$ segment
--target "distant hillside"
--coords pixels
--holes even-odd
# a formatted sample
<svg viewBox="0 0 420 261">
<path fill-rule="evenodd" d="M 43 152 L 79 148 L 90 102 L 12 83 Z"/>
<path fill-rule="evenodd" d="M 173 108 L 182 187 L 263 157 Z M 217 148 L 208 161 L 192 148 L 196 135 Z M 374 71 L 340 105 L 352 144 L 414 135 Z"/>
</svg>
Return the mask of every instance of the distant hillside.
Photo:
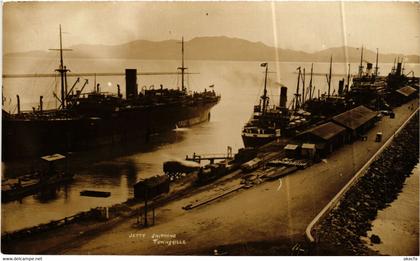
<svg viewBox="0 0 420 261">
<path fill-rule="evenodd" d="M 221 36 L 219 37 L 198 37 L 185 42 L 185 58 L 191 60 L 228 60 L 251 61 L 271 61 L 276 59 L 276 48 L 268 46 L 260 42 L 252 42 L 241 39 Z M 180 59 L 180 46 L 178 40 L 154 41 L 138 40 L 124 44 L 112 46 L 102 45 L 77 45 L 70 47 L 75 51 L 66 53 L 66 57 L 81 58 L 115 58 L 138 59 Z M 327 62 L 332 54 L 334 62 L 341 62 L 346 61 L 345 56 L 345 47 L 336 47 L 312 53 L 278 48 L 279 61 L 302 62 Z M 405 61 L 415 63 L 420 63 L 420 55 L 380 54 L 380 62 L 393 62 L 396 57 L 405 57 Z M 32 52 L 13 53 L 5 54 L 5 57 L 36 57 L 53 55 L 46 51 L 30 51 Z M 347 47 L 348 57 L 348 62 L 358 62 L 360 58 L 360 49 L 352 47 Z M 364 59 L 371 62 L 375 62 L 376 52 L 369 50 L 365 50 L 364 55 Z"/>
</svg>

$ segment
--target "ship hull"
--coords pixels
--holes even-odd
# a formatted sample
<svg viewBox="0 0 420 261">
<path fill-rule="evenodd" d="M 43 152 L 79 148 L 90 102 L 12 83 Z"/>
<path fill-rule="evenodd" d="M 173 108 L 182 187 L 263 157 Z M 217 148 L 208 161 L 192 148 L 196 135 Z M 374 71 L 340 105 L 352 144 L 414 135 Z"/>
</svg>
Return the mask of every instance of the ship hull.
<svg viewBox="0 0 420 261">
<path fill-rule="evenodd" d="M 242 135 L 242 139 L 245 147 L 250 147 L 257 148 L 262 146 L 266 144 L 275 140 L 276 139 L 275 135 L 273 135 L 261 136 L 256 134 L 254 135 Z"/>
<path fill-rule="evenodd" d="M 3 131 L 2 156 L 4 161 L 28 157 L 36 157 L 53 153 L 61 152 L 87 150 L 95 147 L 120 145 L 136 143 L 142 144 L 148 142 L 151 135 L 171 130 L 177 127 L 188 127 L 209 120 L 211 108 L 217 104 L 218 101 L 192 105 L 166 106 L 122 110 L 97 117 L 86 117 L 37 120 L 3 119 L 2 126 Z"/>
</svg>

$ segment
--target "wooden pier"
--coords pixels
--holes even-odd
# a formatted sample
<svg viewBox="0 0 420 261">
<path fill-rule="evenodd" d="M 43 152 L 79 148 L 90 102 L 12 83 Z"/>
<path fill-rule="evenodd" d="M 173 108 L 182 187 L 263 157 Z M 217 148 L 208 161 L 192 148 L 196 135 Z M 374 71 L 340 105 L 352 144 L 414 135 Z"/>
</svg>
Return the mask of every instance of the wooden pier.
<svg viewBox="0 0 420 261">
<path fill-rule="evenodd" d="M 186 160 L 191 161 L 198 162 L 196 163 L 201 163 L 202 160 L 207 160 L 211 163 L 209 164 L 214 164 L 214 161 L 217 160 L 229 160 L 233 159 L 232 149 L 229 145 L 227 148 L 227 152 L 226 154 L 222 153 L 210 154 L 203 154 L 199 155 L 194 152 L 192 156 L 190 158 L 187 154 L 186 159 Z"/>
</svg>

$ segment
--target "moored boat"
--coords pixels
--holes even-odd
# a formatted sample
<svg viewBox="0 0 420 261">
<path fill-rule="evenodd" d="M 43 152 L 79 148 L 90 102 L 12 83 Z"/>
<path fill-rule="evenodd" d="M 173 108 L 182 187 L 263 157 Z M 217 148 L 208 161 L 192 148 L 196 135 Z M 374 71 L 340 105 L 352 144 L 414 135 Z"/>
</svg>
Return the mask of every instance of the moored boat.
<svg viewBox="0 0 420 261">
<path fill-rule="evenodd" d="M 55 165 L 57 161 L 67 158 L 63 155 L 59 154 L 52 154 L 54 155 L 42 156 L 42 160 L 48 163 L 48 168 L 25 175 L 17 178 L 11 179 L 7 179 L 2 181 L 2 202 L 6 202 L 20 199 L 30 195 L 35 194 L 45 188 L 48 188 L 69 182 L 73 179 L 74 173 L 68 171 L 67 169 L 63 170 L 57 170 Z"/>
<path fill-rule="evenodd" d="M 86 93 L 82 92 L 88 83 L 87 79 L 81 88 L 77 88 L 79 78 L 72 87 L 67 86 L 67 79 L 69 70 L 64 64 L 62 42 L 60 26 L 60 57 L 60 65 L 56 71 L 60 74 L 61 82 L 61 97 L 59 98 L 55 95 L 60 104 L 57 109 L 44 110 L 42 95 L 40 99 L 39 106 L 31 111 L 20 111 L 20 96 L 17 97 L 17 114 L 12 114 L 3 110 L 2 117 L 2 152 L 3 160 L 17 159 L 24 157 L 35 157 L 56 152 L 78 151 L 106 145 L 111 145 L 137 143 L 147 143 L 151 135 L 171 130 L 178 126 L 185 127 L 201 123 L 209 120 L 211 109 L 219 102 L 221 97 L 214 90 L 206 89 L 202 92 L 189 92 L 185 85 L 184 74 L 187 69 L 184 64 L 184 44 L 182 40 L 182 63 L 178 70 L 177 74 L 181 75 L 181 85 L 176 88 L 166 88 L 162 86 L 156 89 L 146 89 L 138 90 L 137 78 L 139 74 L 136 69 L 126 69 L 124 74 L 110 74 L 114 75 L 125 75 L 126 87 L 125 98 L 119 87 L 116 94 L 101 92 L 99 83 L 95 86 L 94 91 Z"/>
<path fill-rule="evenodd" d="M 287 87 L 281 85 L 280 92 L 280 97 L 279 106 L 269 105 L 269 98 L 267 95 L 267 84 L 268 64 L 264 63 L 260 65 L 265 68 L 265 75 L 263 95 L 260 98 L 259 104 L 254 106 L 253 114 L 250 119 L 245 125 L 242 131 L 242 137 L 245 147 L 259 147 L 281 137 L 293 136 L 298 131 L 311 123 L 311 113 L 303 110 L 300 101 L 299 86 L 298 84 L 294 107 L 291 111 L 287 106 Z"/>
</svg>

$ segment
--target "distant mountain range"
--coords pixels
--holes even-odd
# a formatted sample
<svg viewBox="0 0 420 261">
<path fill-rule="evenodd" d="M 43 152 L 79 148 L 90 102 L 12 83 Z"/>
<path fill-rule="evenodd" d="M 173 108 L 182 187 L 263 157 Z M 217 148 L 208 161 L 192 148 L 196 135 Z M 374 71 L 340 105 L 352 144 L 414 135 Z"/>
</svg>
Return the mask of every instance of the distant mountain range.
<svg viewBox="0 0 420 261">
<path fill-rule="evenodd" d="M 332 54 L 334 62 L 346 62 L 345 50 L 347 49 L 348 57 L 348 62 L 356 62 L 360 61 L 360 48 L 350 47 L 335 47 L 311 53 L 308 52 L 277 48 L 271 47 L 261 42 L 253 42 L 242 39 L 221 36 L 219 37 L 198 37 L 185 42 L 185 58 L 188 60 L 221 60 L 244 61 L 271 61 L 276 60 L 276 50 L 278 53 L 279 60 L 285 62 L 328 62 Z M 138 40 L 123 44 L 111 46 L 107 45 L 86 45 L 84 44 L 72 46 L 73 52 L 66 52 L 66 57 L 73 58 L 114 58 L 137 59 L 168 59 L 166 60 L 180 59 L 180 46 L 178 40 L 153 41 L 142 40 Z M 396 57 L 405 57 L 405 62 L 416 63 L 420 63 L 420 55 L 386 54 L 380 53 L 379 59 L 380 63 L 387 62 L 393 62 Z M 29 51 L 31 52 L 7 53 L 3 57 L 45 57 L 53 54 L 47 51 Z M 364 60 L 374 63 L 376 58 L 376 51 L 364 50 Z"/>
</svg>

